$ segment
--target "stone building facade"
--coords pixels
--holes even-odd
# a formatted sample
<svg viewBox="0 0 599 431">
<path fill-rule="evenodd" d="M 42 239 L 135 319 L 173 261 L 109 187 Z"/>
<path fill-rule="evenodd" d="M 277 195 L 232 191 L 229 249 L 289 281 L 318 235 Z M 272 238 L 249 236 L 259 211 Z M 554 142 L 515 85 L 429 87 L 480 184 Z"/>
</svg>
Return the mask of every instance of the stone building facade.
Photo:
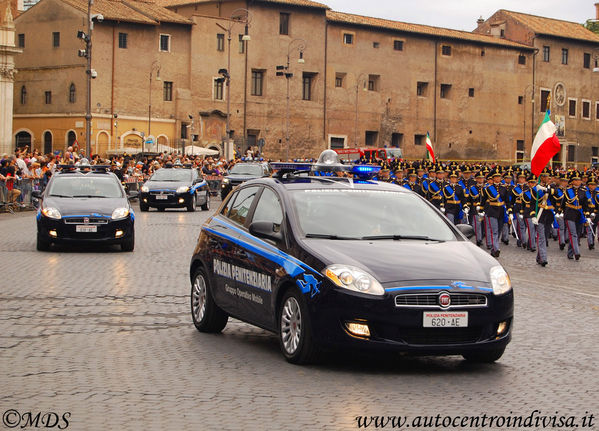
<svg viewBox="0 0 599 431">
<path fill-rule="evenodd" d="M 15 46 L 15 28 L 13 20 L 14 14 L 18 14 L 16 0 L 0 0 L 0 154 L 9 153 L 13 147 L 12 143 L 13 103 L 13 86 L 16 71 L 14 57 L 20 52 Z"/>
<path fill-rule="evenodd" d="M 235 0 L 105 0 L 94 3 L 94 12 L 104 14 L 104 21 L 95 24 L 93 39 L 93 68 L 99 73 L 92 86 L 92 151 L 102 153 L 125 146 L 140 149 L 180 148 L 191 143 L 221 149 L 226 136 L 227 84 L 219 81 L 219 69 L 230 69 L 230 131 L 236 146 L 245 147 L 263 140 L 267 157 L 315 157 L 322 149 L 331 147 L 398 146 L 407 158 L 421 158 L 425 155 L 424 136 L 429 132 L 440 157 L 471 160 L 490 159 L 513 161 L 529 157 L 533 137 L 544 113 L 540 112 L 541 89 L 564 90 L 567 108 L 570 96 L 577 99 L 575 119 L 566 114 L 563 161 L 588 163 L 596 150 L 599 91 L 591 85 L 595 75 L 580 62 L 591 52 L 593 69 L 599 37 L 574 23 L 563 24 L 557 36 L 542 35 L 522 19 L 510 21 L 506 11 L 499 11 L 471 33 L 355 15 L 330 10 L 326 5 L 306 0 L 258 0 L 250 2 Z M 36 148 L 59 151 L 75 139 L 84 141 L 85 59 L 77 57 L 77 50 L 83 48 L 76 31 L 85 29 L 86 0 L 43 0 L 16 19 L 18 37 L 24 39 L 23 54 L 16 60 L 19 71 L 15 88 L 15 144 L 29 137 Z M 571 68 L 557 68 L 539 61 L 545 45 L 551 44 L 555 60 L 562 45 L 570 50 Z M 242 41 L 247 16 L 249 41 Z M 552 113 L 564 116 L 557 106 Z M 61 41 L 55 47 L 55 32 Z"/>
</svg>

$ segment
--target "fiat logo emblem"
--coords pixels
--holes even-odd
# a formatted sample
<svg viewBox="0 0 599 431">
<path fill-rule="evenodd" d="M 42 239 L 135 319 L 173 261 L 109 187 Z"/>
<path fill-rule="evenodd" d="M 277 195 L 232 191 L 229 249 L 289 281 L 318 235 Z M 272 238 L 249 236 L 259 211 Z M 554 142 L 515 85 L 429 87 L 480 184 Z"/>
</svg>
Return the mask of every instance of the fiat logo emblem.
<svg viewBox="0 0 599 431">
<path fill-rule="evenodd" d="M 89 220 L 90 221 L 88 217 L 84 217 L 83 221 L 85 225 L 86 224 L 89 224 Z"/>
<path fill-rule="evenodd" d="M 441 307 L 446 308 L 450 306 L 451 304 L 451 298 L 448 292 L 443 292 L 439 294 L 438 302 Z"/>
</svg>

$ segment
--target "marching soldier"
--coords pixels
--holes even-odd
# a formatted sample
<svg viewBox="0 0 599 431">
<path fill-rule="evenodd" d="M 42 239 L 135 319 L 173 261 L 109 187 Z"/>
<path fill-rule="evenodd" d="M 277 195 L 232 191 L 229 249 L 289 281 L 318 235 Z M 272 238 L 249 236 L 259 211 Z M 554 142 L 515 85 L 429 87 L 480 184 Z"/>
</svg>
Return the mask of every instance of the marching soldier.
<svg viewBox="0 0 599 431">
<path fill-rule="evenodd" d="M 500 254 L 499 244 L 500 234 L 505 215 L 506 215 L 505 204 L 507 197 L 507 189 L 500 184 L 502 179 L 501 174 L 498 170 L 494 170 L 494 172 L 490 175 L 493 180 L 493 182 L 485 187 L 484 191 L 485 215 L 487 223 L 486 230 L 490 237 L 491 241 L 491 255 L 497 258 Z"/>
<path fill-rule="evenodd" d="M 442 168 L 439 167 L 436 171 L 433 167 L 429 171 L 430 177 L 428 181 L 428 190 L 427 197 L 430 202 L 438 209 L 443 210 L 444 206 L 442 188 L 443 190 L 443 182 L 436 178 L 442 171 Z"/>
<path fill-rule="evenodd" d="M 566 174 L 559 175 L 558 183 L 552 189 L 551 198 L 555 208 L 555 214 L 556 212 L 555 220 L 558 226 L 557 230 L 557 234 L 560 250 L 564 250 L 567 238 L 564 219 L 565 199 L 565 194 L 568 184 L 568 178 Z"/>
<path fill-rule="evenodd" d="M 417 193 L 419 193 L 420 188 L 417 182 L 417 175 L 413 168 L 408 171 L 408 177 L 407 181 L 403 183 L 403 186 Z"/>
<path fill-rule="evenodd" d="M 584 197 L 581 202 L 583 207 L 584 214 L 587 220 L 586 229 L 587 242 L 589 250 L 594 250 L 595 234 L 593 227 L 596 209 L 595 203 L 595 199 L 593 196 L 593 191 L 596 195 L 596 179 L 593 175 L 587 177 L 586 185 L 584 195 Z"/>
<path fill-rule="evenodd" d="M 464 192 L 462 188 L 458 183 L 458 175 L 457 171 L 452 171 L 450 174 L 450 183 L 445 185 L 443 189 L 443 195 L 445 207 L 445 215 L 454 225 L 460 223 L 463 217 L 463 212 Z"/>
<path fill-rule="evenodd" d="M 481 169 L 476 175 L 476 183 L 470 187 L 469 194 L 469 215 L 470 223 L 473 227 L 475 231 L 477 246 L 481 246 L 484 233 L 483 224 L 484 217 L 483 210 L 483 205 L 482 201 L 485 184 L 485 175 Z"/>
<path fill-rule="evenodd" d="M 530 174 L 527 180 L 527 185 L 522 193 L 523 217 L 527 232 L 528 238 L 527 246 L 526 248 L 532 252 L 536 252 L 536 226 L 533 219 L 536 215 L 537 205 L 537 194 L 536 185 L 537 181 L 535 175 Z"/>
<path fill-rule="evenodd" d="M 589 221 L 595 234 L 595 241 L 597 238 L 597 230 L 599 226 L 599 190 L 597 190 L 597 179 L 595 175 L 590 175 L 587 184 L 591 196 L 591 200 L 594 206 L 594 211 L 590 215 Z M 593 247 L 589 249 L 594 249 L 594 241 L 593 243 Z"/>
<path fill-rule="evenodd" d="M 554 207 L 550 198 L 550 189 L 543 183 L 537 186 L 537 195 L 539 212 L 536 214 L 537 228 L 537 235 L 536 239 L 537 251 L 537 255 L 536 259 L 537 263 L 544 267 L 547 265 L 547 242 L 546 235 L 549 227 L 553 224 L 554 218 Z"/>
<path fill-rule="evenodd" d="M 402 168 L 399 168 L 395 170 L 395 177 L 391 182 L 394 184 L 402 186 L 406 182 L 404 176 L 404 172 Z"/>
<path fill-rule="evenodd" d="M 523 216 L 523 208 L 522 195 L 526 186 L 526 175 L 524 171 L 520 171 L 517 176 L 517 182 L 511 191 L 512 210 L 510 214 L 514 230 L 516 231 L 518 236 L 517 243 L 517 247 L 525 247 L 526 243 L 526 228 Z"/>
<path fill-rule="evenodd" d="M 577 171 L 573 171 L 569 178 L 570 185 L 566 190 L 564 198 L 565 205 L 564 210 L 564 219 L 566 230 L 569 240 L 568 251 L 567 258 L 580 260 L 580 255 L 578 235 L 578 226 L 583 225 L 586 221 L 582 210 L 581 199 L 581 187 L 581 176 Z"/>
</svg>

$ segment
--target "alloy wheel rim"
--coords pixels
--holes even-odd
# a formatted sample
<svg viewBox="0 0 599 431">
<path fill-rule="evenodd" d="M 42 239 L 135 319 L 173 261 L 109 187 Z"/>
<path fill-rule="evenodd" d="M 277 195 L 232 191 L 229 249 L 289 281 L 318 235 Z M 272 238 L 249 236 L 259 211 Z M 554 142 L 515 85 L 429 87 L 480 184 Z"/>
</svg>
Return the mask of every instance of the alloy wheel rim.
<svg viewBox="0 0 599 431">
<path fill-rule="evenodd" d="M 206 308 L 206 285 L 203 275 L 198 275 L 194 281 L 192 299 L 192 309 L 196 322 L 201 322 L 205 314 Z"/>
<path fill-rule="evenodd" d="M 297 350 L 300 340 L 302 328 L 302 323 L 301 312 L 299 304 L 294 297 L 289 297 L 285 303 L 281 315 L 281 339 L 285 349 L 288 354 L 294 354 Z"/>
</svg>

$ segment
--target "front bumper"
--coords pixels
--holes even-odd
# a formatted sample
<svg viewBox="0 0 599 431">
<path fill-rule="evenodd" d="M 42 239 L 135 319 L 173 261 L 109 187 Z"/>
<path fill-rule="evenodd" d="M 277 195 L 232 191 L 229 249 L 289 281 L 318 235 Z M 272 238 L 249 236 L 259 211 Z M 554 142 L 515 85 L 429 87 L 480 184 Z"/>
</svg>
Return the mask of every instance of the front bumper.
<svg viewBox="0 0 599 431">
<path fill-rule="evenodd" d="M 468 326 L 461 328 L 423 328 L 423 312 L 428 311 L 444 311 L 440 308 L 435 306 L 424 308 L 396 307 L 395 302 L 396 294 L 387 292 L 384 297 L 376 297 L 332 288 L 323 293 L 321 297 L 310 303 L 309 307 L 315 340 L 320 346 L 327 347 L 375 350 L 390 350 L 420 354 L 457 354 L 503 347 L 511 340 L 513 313 L 513 291 L 501 296 L 487 294 L 487 307 L 455 307 L 446 311 L 468 311 Z M 370 331 L 370 337 L 363 337 L 352 335 L 345 326 L 350 322 L 367 324 Z M 507 328 L 499 336 L 497 332 L 500 322 L 507 322 Z"/>
<path fill-rule="evenodd" d="M 37 223 L 38 231 L 38 235 L 49 242 L 58 244 L 63 243 L 73 243 L 77 242 L 86 243 L 92 243 L 119 244 L 125 240 L 129 239 L 134 233 L 134 222 L 131 216 L 121 220 L 109 221 L 103 224 L 95 224 L 92 226 L 97 226 L 97 232 L 77 232 L 76 224 L 65 223 L 65 219 L 57 220 L 41 216 Z M 124 233 L 117 237 L 117 231 L 121 231 Z M 55 236 L 50 234 L 50 231 L 56 232 Z"/>
<path fill-rule="evenodd" d="M 189 192 L 179 193 L 173 192 L 161 194 L 156 194 L 150 191 L 139 194 L 140 203 L 153 207 L 172 208 L 181 208 L 189 205 L 194 195 Z M 164 196 L 164 198 L 157 198 L 157 196 Z"/>
</svg>

